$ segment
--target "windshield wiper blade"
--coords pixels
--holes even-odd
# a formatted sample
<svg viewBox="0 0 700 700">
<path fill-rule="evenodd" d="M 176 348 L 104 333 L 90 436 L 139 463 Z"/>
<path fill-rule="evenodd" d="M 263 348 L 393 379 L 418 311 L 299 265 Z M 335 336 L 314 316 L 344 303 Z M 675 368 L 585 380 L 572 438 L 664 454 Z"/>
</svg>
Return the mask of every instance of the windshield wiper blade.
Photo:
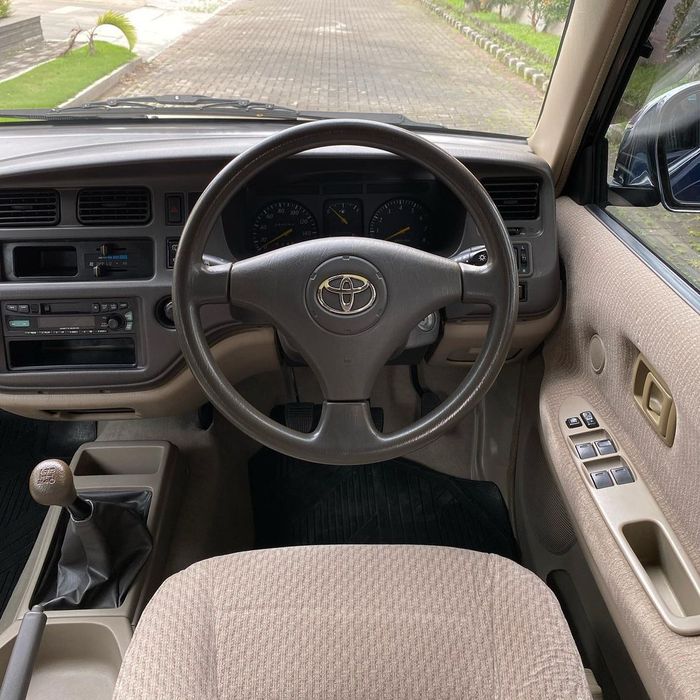
<svg viewBox="0 0 700 700">
<path fill-rule="evenodd" d="M 219 98 L 202 95 L 188 94 L 176 95 L 140 96 L 132 96 L 120 98 L 111 98 L 106 100 L 89 102 L 76 107 L 60 108 L 62 113 L 79 111 L 86 109 L 96 109 L 170 107 L 196 108 L 202 111 L 206 111 L 210 109 L 230 108 L 247 112 L 260 112 L 291 115 L 296 115 L 297 111 L 291 108 L 276 105 L 272 103 L 239 98 Z"/>
<path fill-rule="evenodd" d="M 258 118 L 295 120 L 298 116 L 297 110 L 270 103 L 239 98 L 217 98 L 200 95 L 164 95 L 160 96 L 137 96 L 94 101 L 77 106 L 44 109 L 0 110 L 0 116 L 5 117 L 52 120 L 64 120 L 72 118 L 110 117 L 143 119 L 160 115 L 177 116 L 191 116 L 199 114 L 217 114 Z"/>
<path fill-rule="evenodd" d="M 149 119 L 200 116 L 213 116 L 298 121 L 311 121 L 338 118 L 366 119 L 409 128 L 417 128 L 443 131 L 444 127 L 439 124 L 415 121 L 402 114 L 392 113 L 316 111 L 310 110 L 301 111 L 272 103 L 241 98 L 220 98 L 194 94 L 149 96 L 131 96 L 88 102 L 78 106 L 44 109 L 0 110 L 0 117 L 54 121 L 64 121 L 83 119 L 145 120 Z"/>
</svg>

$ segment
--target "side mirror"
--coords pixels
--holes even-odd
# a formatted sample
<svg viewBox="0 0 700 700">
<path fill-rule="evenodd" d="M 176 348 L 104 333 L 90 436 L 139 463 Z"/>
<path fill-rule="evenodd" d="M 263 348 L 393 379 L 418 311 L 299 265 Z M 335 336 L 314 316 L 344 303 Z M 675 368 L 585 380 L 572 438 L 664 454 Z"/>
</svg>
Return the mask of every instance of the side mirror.
<svg viewBox="0 0 700 700">
<path fill-rule="evenodd" d="M 669 211 L 683 211 L 700 212 L 700 80 L 669 91 L 644 106 L 630 121 L 622 138 L 609 190 L 611 204 L 641 206 L 653 206 L 661 202 Z"/>
</svg>

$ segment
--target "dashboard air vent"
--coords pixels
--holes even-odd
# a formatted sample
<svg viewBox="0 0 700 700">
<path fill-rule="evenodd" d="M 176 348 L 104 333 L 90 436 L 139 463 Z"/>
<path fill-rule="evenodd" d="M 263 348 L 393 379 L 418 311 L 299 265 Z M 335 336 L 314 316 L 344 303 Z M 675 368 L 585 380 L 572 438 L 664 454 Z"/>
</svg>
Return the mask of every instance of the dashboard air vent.
<svg viewBox="0 0 700 700">
<path fill-rule="evenodd" d="M 96 187 L 79 190 L 77 201 L 77 218 L 83 225 L 135 225 L 147 223 L 151 217 L 151 202 L 149 189 L 143 187 Z"/>
<path fill-rule="evenodd" d="M 55 226 L 59 221 L 59 196 L 57 191 L 50 189 L 0 189 L 0 228 L 21 227 L 33 227 Z"/>
<path fill-rule="evenodd" d="M 521 179 L 498 179 L 494 178 L 481 181 L 484 187 L 490 195 L 504 220 L 529 220 L 539 218 L 539 181 L 533 178 Z"/>
</svg>

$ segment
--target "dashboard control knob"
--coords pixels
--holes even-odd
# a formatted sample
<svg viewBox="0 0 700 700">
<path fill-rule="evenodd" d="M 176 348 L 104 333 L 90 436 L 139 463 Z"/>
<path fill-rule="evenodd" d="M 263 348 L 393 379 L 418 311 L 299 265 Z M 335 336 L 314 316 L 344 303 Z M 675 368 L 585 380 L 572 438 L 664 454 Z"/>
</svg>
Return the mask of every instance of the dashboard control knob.
<svg viewBox="0 0 700 700">
<path fill-rule="evenodd" d="M 97 263 L 93 268 L 93 273 L 96 278 L 104 277 L 108 270 L 107 266 L 101 263 Z"/>
<path fill-rule="evenodd" d="M 107 325 L 110 330 L 118 330 L 124 327 L 124 320 L 123 316 L 119 315 L 113 315 L 108 318 Z"/>
<path fill-rule="evenodd" d="M 164 327 L 170 330 L 175 329 L 174 310 L 174 306 L 171 296 L 161 298 L 154 310 L 157 321 Z"/>
</svg>

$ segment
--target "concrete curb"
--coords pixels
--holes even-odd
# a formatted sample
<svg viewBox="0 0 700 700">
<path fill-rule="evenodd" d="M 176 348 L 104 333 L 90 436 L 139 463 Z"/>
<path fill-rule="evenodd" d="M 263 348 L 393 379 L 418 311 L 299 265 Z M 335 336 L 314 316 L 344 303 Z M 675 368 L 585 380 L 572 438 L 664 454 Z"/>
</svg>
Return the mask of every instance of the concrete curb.
<svg viewBox="0 0 700 700">
<path fill-rule="evenodd" d="M 549 85 L 549 78 L 537 68 L 530 66 L 526 59 L 509 50 L 502 47 L 491 39 L 465 24 L 448 10 L 431 0 L 419 0 L 423 5 L 443 19 L 484 50 L 490 53 L 511 70 L 533 85 L 542 92 L 546 92 Z"/>
<path fill-rule="evenodd" d="M 60 107 L 70 107 L 77 106 L 86 102 L 97 100 L 114 87 L 122 78 L 135 70 L 142 62 L 141 57 L 136 57 L 127 63 L 117 68 L 110 73 L 84 89 L 76 95 L 59 106 Z"/>
</svg>

